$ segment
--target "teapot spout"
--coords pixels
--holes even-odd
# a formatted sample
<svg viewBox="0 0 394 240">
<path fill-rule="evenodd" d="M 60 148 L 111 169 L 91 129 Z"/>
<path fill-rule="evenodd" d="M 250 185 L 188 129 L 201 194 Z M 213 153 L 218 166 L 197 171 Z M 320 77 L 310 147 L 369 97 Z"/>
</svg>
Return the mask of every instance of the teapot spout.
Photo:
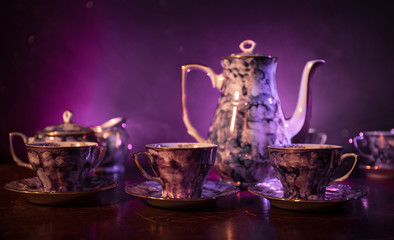
<svg viewBox="0 0 394 240">
<path fill-rule="evenodd" d="M 297 104 L 296 108 L 291 117 L 285 121 L 285 122 L 289 132 L 290 138 L 296 137 L 301 139 L 306 136 L 309 128 L 309 124 L 311 117 L 311 87 L 310 89 L 312 75 L 317 66 L 321 65 L 326 61 L 318 59 L 319 60 L 312 60 L 307 62 L 305 66 L 303 71 L 299 93 Z"/>
</svg>

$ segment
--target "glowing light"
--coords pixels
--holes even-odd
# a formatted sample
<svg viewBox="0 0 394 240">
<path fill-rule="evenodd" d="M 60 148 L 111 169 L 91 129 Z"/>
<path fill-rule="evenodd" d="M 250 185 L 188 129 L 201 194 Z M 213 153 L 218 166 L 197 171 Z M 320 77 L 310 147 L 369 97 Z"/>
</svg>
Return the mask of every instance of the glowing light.
<svg viewBox="0 0 394 240">
<path fill-rule="evenodd" d="M 101 133 L 102 131 L 102 127 L 101 126 L 97 126 L 97 129 L 96 127 L 97 132 Z"/>
<path fill-rule="evenodd" d="M 364 168 L 368 169 L 371 169 L 371 166 L 368 165 Z"/>
<path fill-rule="evenodd" d="M 274 104 L 272 103 L 274 102 L 272 98 L 269 98 L 268 101 L 270 104 Z"/>
<path fill-rule="evenodd" d="M 239 91 L 236 91 L 234 96 L 235 100 L 239 100 Z"/>
<path fill-rule="evenodd" d="M 349 141 L 349 143 L 353 143 L 353 139 L 351 138 L 347 141 Z"/>
<path fill-rule="evenodd" d="M 189 69 L 187 69 L 188 74 L 191 70 Z"/>
<path fill-rule="evenodd" d="M 210 73 L 207 73 L 207 76 L 210 76 Z"/>
<path fill-rule="evenodd" d="M 391 133 L 394 134 L 394 127 L 392 130 L 391 128 Z"/>
<path fill-rule="evenodd" d="M 130 151 L 132 149 L 132 145 L 130 144 L 128 144 L 127 147 Z"/>
<path fill-rule="evenodd" d="M 301 107 L 297 110 L 300 112 L 304 111 L 303 110 L 303 108 Z"/>
<path fill-rule="evenodd" d="M 230 131 L 233 132 L 235 127 L 235 121 L 237 109 L 236 105 L 235 107 L 234 105 L 233 110 L 230 126 Z"/>
<path fill-rule="evenodd" d="M 226 225 L 224 226 L 226 226 L 225 235 L 225 239 L 232 240 L 230 239 L 234 239 L 234 233 L 233 235 L 234 227 L 232 226 L 232 222 L 230 221 L 226 221 Z"/>
<path fill-rule="evenodd" d="M 127 124 L 126 123 L 122 123 L 121 127 L 122 125 L 122 128 L 126 128 Z"/>
<path fill-rule="evenodd" d="M 51 136 L 51 137 L 48 138 L 53 141 L 55 138 Z"/>
<path fill-rule="evenodd" d="M 363 136 L 363 132 L 360 132 L 359 135 L 360 136 L 362 137 Z"/>
<path fill-rule="evenodd" d="M 385 140 L 383 134 L 380 134 L 379 137 L 379 146 L 380 148 L 384 148 L 385 142 Z"/>
<path fill-rule="evenodd" d="M 233 132 L 235 128 L 235 122 L 237 111 L 237 106 L 239 102 L 238 103 L 239 99 L 239 91 L 235 91 L 234 98 L 235 102 L 233 102 L 234 106 L 233 105 L 233 110 L 230 126 L 230 131 Z"/>
<path fill-rule="evenodd" d="M 362 203 L 362 204 L 365 209 L 368 209 L 368 198 L 363 198 L 361 199 Z"/>
</svg>

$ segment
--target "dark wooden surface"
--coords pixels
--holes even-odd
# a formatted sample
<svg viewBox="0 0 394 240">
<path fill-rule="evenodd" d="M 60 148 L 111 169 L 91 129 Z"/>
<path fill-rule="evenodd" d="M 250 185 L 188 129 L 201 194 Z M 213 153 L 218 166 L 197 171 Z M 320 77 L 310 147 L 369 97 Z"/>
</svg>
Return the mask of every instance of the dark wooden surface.
<svg viewBox="0 0 394 240">
<path fill-rule="evenodd" d="M 124 185 L 144 181 L 134 166 L 128 166 L 126 171 L 122 176 L 118 176 L 119 187 L 101 193 L 93 203 L 76 206 L 46 206 L 30 204 L 21 194 L 9 191 L 1 187 L 0 192 L 0 239 L 152 239 L 394 239 L 394 180 L 379 180 L 369 179 L 359 175 L 346 181 L 347 183 L 366 188 L 368 196 L 362 199 L 355 200 L 344 203 L 338 210 L 312 213 L 290 211 L 271 207 L 269 201 L 263 198 L 244 191 L 236 195 L 218 200 L 212 208 L 189 211 L 183 210 L 170 210 L 153 207 L 146 204 L 145 200 L 124 193 Z M 34 176 L 33 171 L 11 164 L 0 164 L 0 171 L 1 186 L 11 181 Z"/>
</svg>

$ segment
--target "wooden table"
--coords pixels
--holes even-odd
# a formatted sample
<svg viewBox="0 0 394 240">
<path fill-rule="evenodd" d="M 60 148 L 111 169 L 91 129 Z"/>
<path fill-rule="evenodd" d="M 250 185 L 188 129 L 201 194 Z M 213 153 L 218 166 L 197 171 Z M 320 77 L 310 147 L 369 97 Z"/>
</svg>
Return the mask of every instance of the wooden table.
<svg viewBox="0 0 394 240">
<path fill-rule="evenodd" d="M 244 191 L 232 196 L 219 199 L 212 208 L 189 211 L 185 210 L 168 210 L 150 206 L 143 199 L 126 194 L 124 190 L 125 185 L 144 181 L 134 166 L 127 166 L 125 174 L 118 176 L 119 187 L 100 193 L 95 201 L 88 204 L 76 206 L 43 206 L 29 203 L 23 195 L 1 188 L 0 193 L 0 239 L 108 239 L 112 240 L 117 239 L 394 239 L 394 180 L 379 180 L 369 179 L 362 176 L 354 177 L 345 182 L 364 188 L 369 192 L 365 198 L 345 202 L 338 210 L 323 212 L 297 212 L 271 207 L 270 202 L 263 198 Z M 1 186 L 11 181 L 34 176 L 33 171 L 11 164 L 0 164 L 0 171 Z"/>
</svg>

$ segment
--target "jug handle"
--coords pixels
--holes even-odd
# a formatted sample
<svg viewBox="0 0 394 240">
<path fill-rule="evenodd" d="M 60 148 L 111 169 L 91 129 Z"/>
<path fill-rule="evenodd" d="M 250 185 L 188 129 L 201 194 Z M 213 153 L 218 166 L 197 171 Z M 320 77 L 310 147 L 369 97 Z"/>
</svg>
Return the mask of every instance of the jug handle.
<svg viewBox="0 0 394 240">
<path fill-rule="evenodd" d="M 191 123 L 189 118 L 187 109 L 186 104 L 186 77 L 187 73 L 191 70 L 200 70 L 206 72 L 210 79 L 212 84 L 212 87 L 216 88 L 220 91 L 222 89 L 223 83 L 224 78 L 222 74 L 217 75 L 212 69 L 206 66 L 198 64 L 189 64 L 187 65 L 183 65 L 182 68 L 182 78 L 181 89 L 182 93 L 181 98 L 182 108 L 183 120 L 188 132 L 188 134 L 195 138 L 198 142 L 207 142 L 207 140 L 202 137 L 201 136 Z"/>
<path fill-rule="evenodd" d="M 10 132 L 9 135 L 10 147 L 10 151 L 14 161 L 18 164 L 17 165 L 28 168 L 33 170 L 33 168 L 31 164 L 29 163 L 27 163 L 17 157 L 15 151 L 14 152 L 13 138 L 16 136 L 18 136 L 22 138 L 24 142 L 24 144 L 26 144 L 28 143 L 28 139 L 27 136 L 21 133 L 17 132 Z"/>
</svg>

